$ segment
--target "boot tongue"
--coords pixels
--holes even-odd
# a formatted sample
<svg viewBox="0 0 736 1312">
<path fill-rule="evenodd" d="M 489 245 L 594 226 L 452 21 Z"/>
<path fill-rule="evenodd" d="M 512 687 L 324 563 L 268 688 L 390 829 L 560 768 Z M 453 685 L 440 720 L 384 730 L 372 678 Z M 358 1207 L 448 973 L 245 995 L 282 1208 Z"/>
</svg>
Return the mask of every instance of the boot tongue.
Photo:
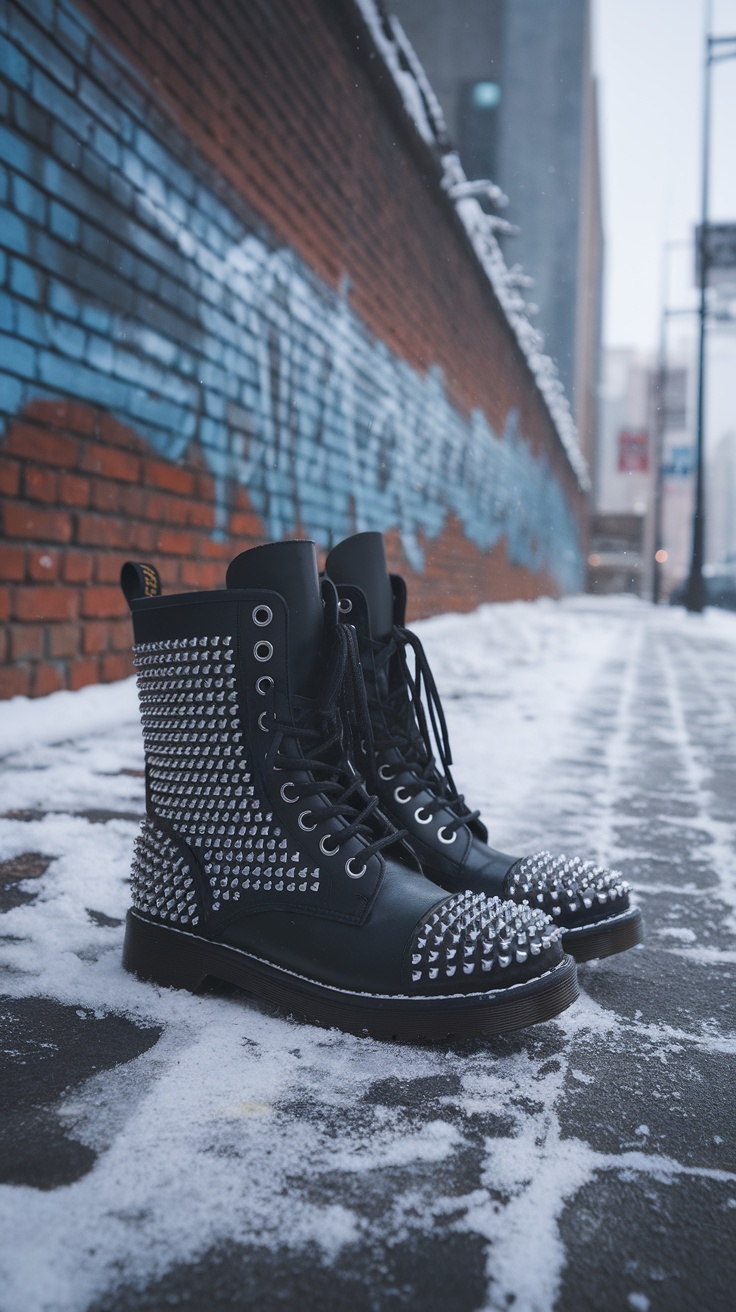
<svg viewBox="0 0 736 1312">
<path fill-rule="evenodd" d="M 234 559 L 227 570 L 226 583 L 229 589 L 263 589 L 276 592 L 284 598 L 288 609 L 288 651 L 289 681 L 292 692 L 303 696 L 312 696 L 320 678 L 324 622 L 316 550 L 314 542 L 302 540 L 271 543 L 245 551 Z"/>
<path fill-rule="evenodd" d="M 352 585 L 361 589 L 366 596 L 372 636 L 379 641 L 385 640 L 390 635 L 393 624 L 393 595 L 387 566 L 383 536 L 378 532 L 362 532 L 346 539 L 331 550 L 327 558 L 325 569 L 327 575 L 335 584 Z"/>
</svg>

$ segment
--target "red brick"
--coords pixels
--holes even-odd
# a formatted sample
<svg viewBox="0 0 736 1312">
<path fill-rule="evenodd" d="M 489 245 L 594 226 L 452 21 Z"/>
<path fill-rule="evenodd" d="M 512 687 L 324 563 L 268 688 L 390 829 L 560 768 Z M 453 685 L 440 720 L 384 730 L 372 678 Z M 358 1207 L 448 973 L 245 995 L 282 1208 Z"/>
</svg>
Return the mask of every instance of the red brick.
<svg viewBox="0 0 736 1312">
<path fill-rule="evenodd" d="M 183 501 L 179 503 L 184 507 L 186 518 L 182 521 L 190 526 L 211 530 L 214 525 L 214 509 L 212 505 L 194 501 Z"/>
<path fill-rule="evenodd" d="M 98 430 L 100 439 L 106 444 L 125 448 L 136 451 L 142 447 L 141 439 L 128 427 L 104 411 L 100 416 Z"/>
<path fill-rule="evenodd" d="M 124 610 L 126 605 L 125 599 L 119 588 L 99 586 L 89 586 L 82 591 L 82 614 L 86 617 L 102 618 L 109 617 L 119 617 Z"/>
<path fill-rule="evenodd" d="M 107 651 L 109 644 L 109 633 L 110 627 L 105 621 L 87 621 L 83 627 L 83 640 L 82 649 L 85 654 L 99 654 Z"/>
<path fill-rule="evenodd" d="M 127 510 L 125 500 L 126 495 L 129 490 L 129 485 L 118 483 L 108 478 L 95 478 L 90 481 L 90 505 L 93 510 L 114 515 L 121 513 L 125 514 Z"/>
<path fill-rule="evenodd" d="M 60 669 L 48 663 L 43 663 L 33 667 L 31 691 L 31 696 L 38 697 L 47 695 L 63 688 L 64 683 Z"/>
<path fill-rule="evenodd" d="M 179 586 L 180 582 L 180 563 L 178 559 L 174 557 L 157 558 L 156 565 L 161 579 L 163 590 L 168 591 L 176 590 Z"/>
<path fill-rule="evenodd" d="M 79 467 L 87 472 L 102 475 L 107 478 L 130 483 L 138 483 L 141 475 L 141 460 L 139 456 L 119 448 L 96 443 L 87 443 L 82 451 Z"/>
<path fill-rule="evenodd" d="M 215 503 L 215 492 L 214 481 L 211 476 L 204 474 L 197 474 L 195 480 L 195 491 L 194 495 L 197 502 Z"/>
<path fill-rule="evenodd" d="M 200 540 L 199 545 L 199 554 L 206 557 L 218 559 L 229 559 L 233 554 L 233 546 L 232 542 L 216 540 L 211 537 L 207 537 Z M 258 541 L 263 541 L 263 534 L 258 537 Z"/>
<path fill-rule="evenodd" d="M 135 521 L 130 526 L 129 545 L 134 551 L 148 555 L 155 551 L 156 530 L 155 526 Z"/>
<path fill-rule="evenodd" d="M 122 566 L 129 557 L 129 553 L 117 553 L 109 552 L 96 555 L 94 559 L 94 576 L 95 582 L 119 586 L 120 576 Z"/>
<path fill-rule="evenodd" d="M 60 505 L 77 508 L 84 508 L 89 504 L 90 496 L 90 484 L 88 478 L 62 471 L 59 476 L 59 486 L 58 497 Z"/>
<path fill-rule="evenodd" d="M 60 553 L 54 550 L 31 548 L 28 553 L 27 562 L 28 574 L 31 579 L 35 581 L 49 582 L 57 579 L 60 573 L 61 559 Z"/>
<path fill-rule="evenodd" d="M 15 662 L 27 659 L 38 660 L 42 657 L 43 649 L 44 630 L 41 625 L 23 624 L 13 624 L 8 627 L 10 660 Z"/>
<path fill-rule="evenodd" d="M 0 700 L 20 695 L 28 695 L 30 688 L 30 669 L 26 666 L 0 667 Z"/>
<path fill-rule="evenodd" d="M 69 664 L 67 672 L 67 682 L 69 689 L 74 690 L 100 681 L 99 661 L 91 657 L 75 660 Z"/>
<path fill-rule="evenodd" d="M 122 502 L 121 508 L 126 516 L 134 518 L 144 518 L 147 494 L 145 490 L 138 486 L 127 485 L 121 488 Z"/>
<path fill-rule="evenodd" d="M 59 423 L 59 427 L 63 427 L 72 433 L 84 436 L 95 435 L 100 427 L 100 412 L 95 408 L 84 402 L 72 402 L 68 401 L 63 403 L 62 413 Z"/>
<path fill-rule="evenodd" d="M 48 635 L 49 654 L 53 659 L 78 655 L 80 648 L 80 633 L 78 624 L 56 624 L 49 626 Z"/>
<path fill-rule="evenodd" d="M 20 477 L 21 467 L 18 462 L 4 457 L 0 457 L 0 495 L 4 495 L 12 497 L 17 495 L 20 487 Z"/>
<path fill-rule="evenodd" d="M 258 516 L 251 512 L 233 511 L 230 517 L 229 530 L 231 536 L 248 540 L 263 541 L 263 525 Z"/>
<path fill-rule="evenodd" d="M 79 442 L 74 438 L 24 422 L 17 421 L 10 424 L 4 443 L 7 452 L 19 455 L 24 459 L 66 468 L 72 468 L 76 465 L 79 449 Z"/>
<path fill-rule="evenodd" d="M 80 552 L 68 550 L 63 555 L 63 574 L 65 581 L 72 583 L 87 583 L 92 577 L 95 556 L 91 553 Z"/>
<path fill-rule="evenodd" d="M 195 489 L 195 477 L 192 472 L 170 462 L 147 459 L 144 464 L 142 481 L 146 487 L 153 487 L 188 497 L 193 496 Z"/>
<path fill-rule="evenodd" d="M 110 649 L 117 651 L 124 652 L 129 654 L 131 650 L 133 641 L 133 633 L 132 624 L 130 618 L 122 620 L 116 621 L 110 624 Z"/>
<path fill-rule="evenodd" d="M 181 556 L 193 555 L 194 549 L 194 538 L 190 532 L 166 528 L 159 531 L 156 536 L 156 550 L 163 553 Z"/>
<path fill-rule="evenodd" d="M 183 498 L 163 493 L 145 493 L 145 504 L 143 512 L 146 518 L 159 524 L 174 524 L 183 525 L 188 522 L 188 515 L 190 508 L 193 503 Z"/>
<path fill-rule="evenodd" d="M 126 678 L 133 673 L 132 654 L 110 653 L 102 657 L 101 668 L 101 677 L 103 682 L 117 681 Z"/>
<path fill-rule="evenodd" d="M 2 542 L 0 546 L 0 579 L 8 581 L 22 581 L 25 576 L 25 548 Z"/>
<path fill-rule="evenodd" d="M 201 562 L 183 561 L 181 569 L 181 576 L 182 584 L 186 587 L 201 590 L 209 590 L 221 588 L 224 584 L 223 572 L 221 564 L 214 562 Z"/>
<path fill-rule="evenodd" d="M 26 498 L 47 503 L 53 503 L 57 500 L 58 476 L 55 470 L 33 464 L 29 464 L 24 467 L 23 478 L 23 493 Z"/>
<path fill-rule="evenodd" d="M 0 621 L 4 621 L 8 619 L 10 612 L 10 591 L 8 588 L 0 587 Z"/>
<path fill-rule="evenodd" d="M 70 516 L 63 511 L 49 509 L 22 504 L 6 504 L 3 508 L 3 522 L 5 534 L 10 537 L 29 539 L 44 542 L 69 542 L 72 536 L 72 524 Z"/>
<path fill-rule="evenodd" d="M 76 589 L 62 586 L 48 587 L 38 585 L 16 588 L 14 596 L 14 613 L 16 618 L 22 620 L 68 620 L 76 618 L 78 610 L 78 594 Z"/>
<path fill-rule="evenodd" d="M 80 512 L 77 518 L 77 540 L 80 545 L 124 549 L 129 546 L 131 538 L 131 526 L 116 517 L 105 517 Z"/>
<path fill-rule="evenodd" d="M 9 632 L 7 627 L 0 628 L 0 667 L 9 660 L 9 649 L 10 641 Z"/>
</svg>

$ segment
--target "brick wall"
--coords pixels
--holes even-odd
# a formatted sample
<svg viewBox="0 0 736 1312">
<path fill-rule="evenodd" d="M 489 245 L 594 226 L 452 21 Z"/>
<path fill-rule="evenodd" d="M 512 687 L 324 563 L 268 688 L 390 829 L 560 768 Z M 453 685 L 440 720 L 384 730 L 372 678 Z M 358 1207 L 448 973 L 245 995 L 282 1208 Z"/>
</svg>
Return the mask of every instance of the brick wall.
<svg viewBox="0 0 736 1312">
<path fill-rule="evenodd" d="M 219 586 L 227 559 L 242 546 L 271 537 L 313 535 L 322 548 L 359 527 L 387 530 L 395 565 L 413 574 L 414 613 L 573 587 L 579 582 L 582 496 L 529 368 L 438 184 L 436 163 L 404 115 L 388 77 L 347 0 L 205 5 L 203 0 L 69 4 L 64 0 L 17 0 L 0 10 L 0 482 L 3 540 L 0 546 L 0 618 L 8 623 L 0 650 L 0 696 L 118 678 L 128 671 L 128 623 L 116 583 L 121 561 L 129 556 L 154 559 L 168 589 Z"/>
</svg>

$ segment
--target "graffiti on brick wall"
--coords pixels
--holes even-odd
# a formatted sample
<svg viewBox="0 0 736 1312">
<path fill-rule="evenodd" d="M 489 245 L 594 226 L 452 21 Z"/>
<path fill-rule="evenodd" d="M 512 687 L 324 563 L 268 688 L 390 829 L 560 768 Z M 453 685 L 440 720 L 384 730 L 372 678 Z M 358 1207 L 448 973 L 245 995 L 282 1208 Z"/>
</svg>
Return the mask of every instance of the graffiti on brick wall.
<svg viewBox="0 0 736 1312">
<path fill-rule="evenodd" d="M 0 408 L 12 415 L 35 397 L 68 396 L 106 407 L 172 461 L 183 460 L 196 444 L 216 482 L 220 530 L 225 531 L 231 490 L 241 484 L 274 539 L 302 530 L 325 546 L 352 531 L 397 526 L 410 564 L 422 570 L 421 537 L 437 537 L 450 514 L 457 517 L 470 541 L 486 552 L 505 536 L 511 562 L 551 573 L 565 590 L 580 586 L 579 527 L 545 455 L 535 456 L 512 410 L 498 433 L 479 409 L 465 417 L 449 402 L 439 367 L 419 373 L 372 335 L 351 308 L 347 279 L 338 293 L 321 283 L 292 250 L 272 247 L 208 187 L 149 126 L 138 95 L 127 104 L 124 66 L 116 63 L 115 78 L 104 78 L 104 61 L 113 58 L 78 18 L 88 42 L 72 41 L 62 52 L 67 90 L 32 67 L 33 51 L 24 49 L 21 29 L 2 40 L 5 65 L 13 58 L 14 95 L 34 104 L 26 120 L 38 137 L 4 128 L 0 145 L 10 178 L 0 220 L 0 243 L 8 252 L 7 290 L 3 297 Z"/>
</svg>

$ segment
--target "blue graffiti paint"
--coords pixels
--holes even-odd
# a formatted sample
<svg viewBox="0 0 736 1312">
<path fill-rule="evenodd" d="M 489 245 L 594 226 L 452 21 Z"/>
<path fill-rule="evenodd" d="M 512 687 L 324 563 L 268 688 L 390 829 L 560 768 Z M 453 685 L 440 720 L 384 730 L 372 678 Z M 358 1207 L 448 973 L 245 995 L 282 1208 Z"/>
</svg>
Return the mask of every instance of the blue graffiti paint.
<svg viewBox="0 0 736 1312">
<path fill-rule="evenodd" d="M 453 514 L 472 543 L 485 553 L 505 537 L 511 562 L 550 573 L 566 591 L 580 586 L 581 564 L 578 525 L 546 457 L 535 456 L 512 410 L 499 435 L 479 408 L 466 418 L 447 399 L 442 372 L 436 365 L 421 375 L 370 332 L 350 307 L 347 281 L 337 294 L 320 281 L 290 248 L 275 248 L 244 224 L 168 147 L 141 126 L 119 91 L 115 149 L 105 133 L 106 193 L 51 155 L 53 133 L 42 133 L 35 144 L 8 129 L 0 143 L 19 201 L 0 212 L 0 231 L 9 234 L 11 276 L 3 296 L 12 328 L 4 339 L 0 396 L 13 414 L 36 396 L 67 395 L 104 407 L 142 434 L 157 452 L 176 462 L 198 447 L 216 482 L 219 531 L 226 531 L 231 489 L 242 486 L 274 539 L 303 529 L 325 547 L 350 531 L 397 526 L 411 566 L 423 568 L 422 536 L 433 540 Z M 116 161 L 135 205 L 113 206 L 110 161 Z M 54 196 L 45 212 L 28 186 L 39 179 Z M 50 122 L 69 111 L 46 96 L 42 107 Z"/>
</svg>

